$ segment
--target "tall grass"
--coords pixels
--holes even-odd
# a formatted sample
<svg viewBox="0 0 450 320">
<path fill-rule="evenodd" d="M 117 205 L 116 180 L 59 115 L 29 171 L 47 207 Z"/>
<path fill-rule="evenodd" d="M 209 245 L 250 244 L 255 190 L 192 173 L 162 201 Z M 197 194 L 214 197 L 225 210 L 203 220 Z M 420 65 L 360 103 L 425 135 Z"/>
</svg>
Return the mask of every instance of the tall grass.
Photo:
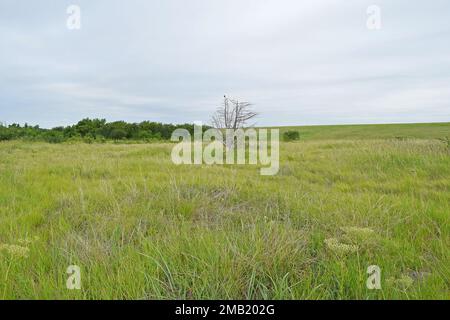
<svg viewBox="0 0 450 320">
<path fill-rule="evenodd" d="M 300 299 L 449 299 L 450 288 L 450 157 L 446 146 L 436 139 L 371 139 L 357 140 L 319 139 L 281 144 L 281 167 L 278 176 L 260 176 L 257 166 L 176 166 L 170 161 L 171 144 L 129 145 L 107 144 L 71 144 L 53 145 L 41 143 L 6 142 L 0 145 L 0 298 L 7 299 Z M 82 290 L 66 290 L 66 267 L 74 264 L 81 267 Z M 368 265 L 380 265 L 382 272 L 382 290 L 367 290 L 366 284 Z"/>
</svg>

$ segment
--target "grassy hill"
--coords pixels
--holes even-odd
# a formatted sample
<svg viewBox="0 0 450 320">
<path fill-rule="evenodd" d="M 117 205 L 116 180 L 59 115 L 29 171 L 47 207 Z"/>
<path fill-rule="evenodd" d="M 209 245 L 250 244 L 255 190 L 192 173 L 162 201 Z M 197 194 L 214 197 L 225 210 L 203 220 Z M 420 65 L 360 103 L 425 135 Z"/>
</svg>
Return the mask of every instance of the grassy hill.
<svg viewBox="0 0 450 320">
<path fill-rule="evenodd" d="M 450 123 L 431 123 L 409 124 L 386 124 L 364 125 L 337 125 L 315 126 L 305 126 L 281 127 L 281 133 L 288 130 L 295 130 L 300 131 L 301 139 L 306 140 L 319 140 L 342 139 L 404 139 L 408 138 L 427 139 L 434 139 L 446 137 L 450 137 Z"/>
</svg>

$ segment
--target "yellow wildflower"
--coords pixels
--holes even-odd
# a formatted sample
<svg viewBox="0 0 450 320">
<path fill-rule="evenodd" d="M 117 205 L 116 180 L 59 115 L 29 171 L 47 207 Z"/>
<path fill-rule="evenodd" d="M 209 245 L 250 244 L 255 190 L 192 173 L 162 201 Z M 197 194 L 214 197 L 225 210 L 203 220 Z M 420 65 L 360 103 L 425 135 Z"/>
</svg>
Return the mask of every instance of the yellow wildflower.
<svg viewBox="0 0 450 320">
<path fill-rule="evenodd" d="M 17 245 L 9 244 L 0 244 L 0 251 L 3 251 L 8 253 L 13 256 L 22 257 L 27 257 L 29 253 L 29 248 Z"/>
<path fill-rule="evenodd" d="M 332 251 L 338 254 L 342 254 L 353 253 L 358 251 L 358 247 L 357 245 L 353 245 L 341 243 L 338 239 L 334 238 L 329 238 L 324 241 L 327 247 Z"/>
</svg>

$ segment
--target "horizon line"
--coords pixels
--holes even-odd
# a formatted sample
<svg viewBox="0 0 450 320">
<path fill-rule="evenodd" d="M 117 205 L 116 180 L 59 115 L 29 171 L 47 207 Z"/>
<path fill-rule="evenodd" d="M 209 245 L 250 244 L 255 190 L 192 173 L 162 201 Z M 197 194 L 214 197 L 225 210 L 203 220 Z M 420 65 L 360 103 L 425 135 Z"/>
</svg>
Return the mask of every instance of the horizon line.
<svg viewBox="0 0 450 320">
<path fill-rule="evenodd" d="M 278 128 L 301 127 L 306 127 L 329 126 L 360 126 L 383 125 L 407 125 L 434 124 L 450 124 L 450 120 L 446 121 L 416 122 L 395 122 L 365 123 L 347 123 L 325 124 L 307 124 L 285 125 L 274 125 L 260 126 L 256 125 L 252 127 L 259 128 Z M 95 117 L 91 118 L 85 117 L 75 123 L 64 125 L 59 125 L 51 127 L 44 127 L 38 124 L 31 124 L 27 122 L 19 123 L 21 122 L 13 122 L 9 123 L 0 121 L 0 125 L 6 126 L 14 124 L 18 124 L 22 126 L 26 124 L 31 127 L 38 126 L 42 129 L 46 129 L 49 130 L 60 127 L 66 127 L 76 125 L 80 121 L 84 119 L 88 119 L 92 120 L 97 119 L 105 119 L 107 123 L 118 122 L 122 121 L 130 124 L 137 123 L 141 123 L 146 121 L 156 123 L 161 123 L 167 125 L 175 125 L 192 124 L 200 122 L 204 125 L 208 125 L 202 121 L 182 122 L 165 122 L 154 120 L 143 120 L 139 122 L 134 122 L 136 121 L 129 122 L 125 120 L 119 120 L 109 121 L 105 118 L 101 118 Z"/>
</svg>

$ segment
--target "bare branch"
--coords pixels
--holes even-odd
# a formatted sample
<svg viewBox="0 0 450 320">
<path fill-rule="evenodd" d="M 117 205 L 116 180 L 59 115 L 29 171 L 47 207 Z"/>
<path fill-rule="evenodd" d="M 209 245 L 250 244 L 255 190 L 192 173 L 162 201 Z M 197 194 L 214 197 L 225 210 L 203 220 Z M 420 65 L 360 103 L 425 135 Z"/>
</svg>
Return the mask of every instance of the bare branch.
<svg viewBox="0 0 450 320">
<path fill-rule="evenodd" d="M 240 102 L 237 100 L 231 99 L 224 96 L 224 101 L 221 107 L 218 108 L 213 116 L 212 115 L 211 122 L 213 127 L 223 129 L 235 129 L 242 128 L 247 126 L 247 122 L 252 119 L 259 114 L 251 110 L 252 104 L 246 101 Z"/>
</svg>

